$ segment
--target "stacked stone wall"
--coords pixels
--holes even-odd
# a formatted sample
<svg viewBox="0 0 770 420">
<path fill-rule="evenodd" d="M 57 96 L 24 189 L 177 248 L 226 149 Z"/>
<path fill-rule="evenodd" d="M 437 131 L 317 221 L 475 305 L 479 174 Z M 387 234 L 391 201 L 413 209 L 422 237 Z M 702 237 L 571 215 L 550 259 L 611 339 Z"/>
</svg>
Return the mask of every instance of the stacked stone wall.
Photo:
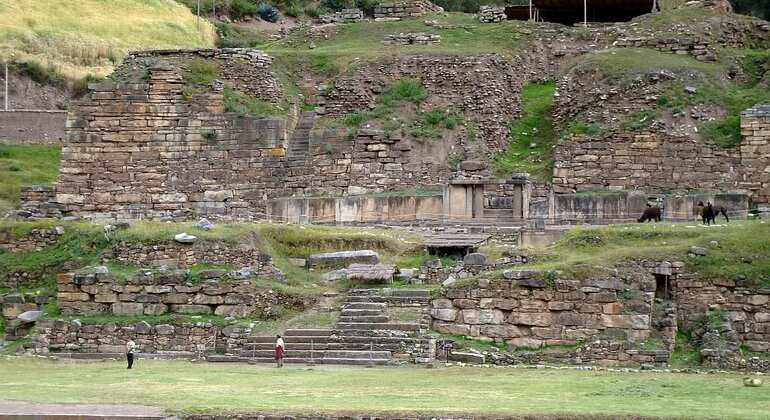
<svg viewBox="0 0 770 420">
<path fill-rule="evenodd" d="M 330 14 L 320 16 L 319 20 L 323 23 L 344 23 L 355 22 L 360 21 L 364 19 L 364 15 L 362 9 L 353 8 L 351 9 L 343 9 Z"/>
<path fill-rule="evenodd" d="M 59 217 L 61 214 L 61 207 L 56 200 L 56 190 L 55 186 L 41 185 L 34 185 L 30 186 L 25 186 L 21 188 L 21 208 L 16 214 L 21 217 L 28 218 L 32 217 L 37 218 L 48 218 Z"/>
<path fill-rule="evenodd" d="M 168 313 L 191 314 L 211 314 L 240 317 L 250 316 L 269 317 L 276 306 L 304 307 L 306 303 L 299 298 L 286 295 L 266 287 L 258 287 L 250 280 L 237 280 L 219 279 L 193 283 L 187 280 L 184 272 L 171 271 L 143 272 L 122 282 L 108 274 L 86 273 L 65 273 L 58 276 L 58 304 L 63 314 L 86 314 L 111 313 L 117 315 L 158 315 Z"/>
<path fill-rule="evenodd" d="M 507 19 L 505 12 L 505 8 L 500 6 L 494 5 L 482 5 L 479 10 L 478 17 L 480 22 L 485 23 L 495 23 L 503 21 Z"/>
<path fill-rule="evenodd" d="M 0 250 L 13 253 L 18 252 L 23 252 L 38 251 L 56 242 L 65 232 L 63 227 L 57 226 L 47 228 L 39 228 L 33 229 L 27 234 L 22 237 L 15 237 L 11 231 L 0 231 Z"/>
<path fill-rule="evenodd" d="M 738 150 L 716 148 L 699 143 L 686 136 L 672 136 L 657 132 L 619 132 L 596 138 L 575 135 L 568 141 L 560 143 L 555 152 L 553 187 L 555 193 L 565 193 L 596 188 L 616 187 L 628 190 L 639 189 L 651 193 L 662 193 L 695 189 L 726 191 L 738 188 L 740 159 Z"/>
<path fill-rule="evenodd" d="M 427 13 L 436 12 L 442 12 L 443 8 L 439 7 L 428 0 L 395 0 L 382 2 L 377 5 L 374 10 L 374 18 L 380 20 L 397 20 L 407 18 L 419 17 Z"/>
<path fill-rule="evenodd" d="M 741 117 L 741 129 L 743 140 L 740 146 L 740 167 L 741 177 L 738 184 L 741 188 L 751 192 L 753 200 L 758 203 L 770 204 L 770 105 L 762 105 L 745 111 Z"/>
<path fill-rule="evenodd" d="M 38 335 L 36 346 L 43 352 L 63 353 L 125 353 L 125 344 L 131 338 L 137 345 L 137 353 L 175 353 L 210 354 L 216 352 L 234 353 L 245 344 L 250 333 L 249 327 L 231 326 L 223 327 L 207 323 L 174 322 L 167 324 L 150 325 L 143 322 L 135 324 L 82 324 L 78 322 L 68 322 L 60 320 L 41 321 L 37 327 Z"/>
<path fill-rule="evenodd" d="M 433 301 L 433 328 L 442 333 L 464 335 L 473 338 L 490 338 L 504 341 L 514 347 L 539 347 L 545 345 L 571 344 L 604 336 L 619 337 L 622 341 L 641 342 L 649 338 L 652 330 L 652 316 L 655 287 L 654 279 L 645 276 L 626 282 L 616 278 L 575 280 L 556 280 L 551 283 L 537 277 L 542 274 L 527 270 L 511 271 L 506 280 L 481 281 L 477 288 L 448 288 L 444 298 Z"/>
<path fill-rule="evenodd" d="M 690 331 L 702 322 L 704 316 L 708 310 L 715 309 L 723 311 L 743 344 L 753 351 L 762 352 L 770 352 L 770 288 L 752 288 L 738 285 L 732 280 L 704 281 L 692 274 L 682 274 L 676 279 L 674 292 L 678 308 L 677 312 L 679 328 Z"/>
<path fill-rule="evenodd" d="M 385 45 L 426 45 L 439 44 L 441 41 L 441 36 L 436 34 L 431 34 L 421 32 L 417 33 L 399 33 L 389 34 L 384 37 L 382 43 Z"/>
</svg>

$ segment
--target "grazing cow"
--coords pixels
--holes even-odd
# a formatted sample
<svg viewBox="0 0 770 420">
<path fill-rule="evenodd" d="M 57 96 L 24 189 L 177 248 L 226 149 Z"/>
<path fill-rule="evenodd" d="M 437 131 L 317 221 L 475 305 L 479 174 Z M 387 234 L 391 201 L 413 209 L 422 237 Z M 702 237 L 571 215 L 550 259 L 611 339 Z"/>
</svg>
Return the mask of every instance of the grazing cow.
<svg viewBox="0 0 770 420">
<path fill-rule="evenodd" d="M 725 218 L 727 223 L 729 221 L 729 217 L 726 210 L 724 206 L 713 206 L 711 202 L 707 202 L 705 206 L 701 200 L 698 205 L 703 224 L 709 225 L 712 223 L 716 223 L 716 217 L 721 213 Z"/>
<path fill-rule="evenodd" d="M 642 215 L 638 220 L 639 223 L 642 223 L 651 221 L 660 222 L 662 219 L 662 209 L 658 206 L 650 206 L 648 203 L 648 207 L 644 211 Z"/>
</svg>

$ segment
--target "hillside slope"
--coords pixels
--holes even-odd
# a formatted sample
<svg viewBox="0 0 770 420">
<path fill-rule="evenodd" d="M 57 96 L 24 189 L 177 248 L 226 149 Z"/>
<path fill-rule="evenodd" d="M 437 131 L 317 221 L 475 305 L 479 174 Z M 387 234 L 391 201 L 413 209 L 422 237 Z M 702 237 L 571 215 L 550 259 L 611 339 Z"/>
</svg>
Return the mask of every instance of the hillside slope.
<svg viewBox="0 0 770 420">
<path fill-rule="evenodd" d="M 78 79 L 87 75 L 106 76 L 128 51 L 144 49 L 212 47 L 216 36 L 213 27 L 205 21 L 201 21 L 199 26 L 196 18 L 187 8 L 172 0 L 80 0 L 76 1 L 60 0 L 0 0 L 0 59 L 8 59 L 18 62 L 33 62 L 41 64 L 43 68 L 60 74 L 70 79 Z"/>
</svg>

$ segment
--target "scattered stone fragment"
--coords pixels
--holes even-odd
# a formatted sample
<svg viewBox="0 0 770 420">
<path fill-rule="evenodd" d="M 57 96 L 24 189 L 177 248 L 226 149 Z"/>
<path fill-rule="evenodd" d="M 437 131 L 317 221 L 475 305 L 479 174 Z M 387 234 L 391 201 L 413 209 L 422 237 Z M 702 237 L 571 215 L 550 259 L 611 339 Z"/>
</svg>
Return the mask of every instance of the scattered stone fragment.
<svg viewBox="0 0 770 420">
<path fill-rule="evenodd" d="M 188 244 L 192 244 L 196 241 L 197 237 L 190 235 L 185 232 L 184 232 L 174 236 L 174 240 L 180 243 Z"/>
</svg>

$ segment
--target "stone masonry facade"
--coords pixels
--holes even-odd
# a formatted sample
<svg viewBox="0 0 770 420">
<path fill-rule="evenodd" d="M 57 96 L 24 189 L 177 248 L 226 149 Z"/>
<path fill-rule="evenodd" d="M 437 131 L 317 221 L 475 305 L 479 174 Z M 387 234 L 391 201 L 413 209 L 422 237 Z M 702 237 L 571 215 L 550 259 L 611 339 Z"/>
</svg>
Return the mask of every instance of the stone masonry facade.
<svg viewBox="0 0 770 420">
<path fill-rule="evenodd" d="M 741 116 L 741 128 L 743 140 L 740 146 L 741 163 L 740 167 L 741 173 L 738 184 L 740 188 L 750 191 L 755 202 L 770 204 L 770 105 L 761 105 L 745 111 Z"/>
<path fill-rule="evenodd" d="M 58 275 L 58 304 L 63 314 L 90 314 L 109 313 L 117 315 L 159 315 L 168 313 L 189 314 L 213 314 L 223 316 L 245 317 L 250 316 L 269 318 L 273 312 L 273 308 L 283 305 L 301 308 L 306 304 L 299 298 L 286 295 L 272 289 L 255 285 L 251 279 L 219 278 L 197 282 L 188 279 L 183 271 L 167 271 L 143 271 L 125 280 L 119 280 L 111 275 L 88 272 L 66 273 Z"/>
<path fill-rule="evenodd" d="M 443 8 L 439 7 L 428 0 L 390 0 L 379 3 L 374 9 L 374 17 L 378 20 L 398 20 L 408 18 L 413 18 L 422 16 L 427 13 L 436 12 L 442 12 Z"/>
</svg>

